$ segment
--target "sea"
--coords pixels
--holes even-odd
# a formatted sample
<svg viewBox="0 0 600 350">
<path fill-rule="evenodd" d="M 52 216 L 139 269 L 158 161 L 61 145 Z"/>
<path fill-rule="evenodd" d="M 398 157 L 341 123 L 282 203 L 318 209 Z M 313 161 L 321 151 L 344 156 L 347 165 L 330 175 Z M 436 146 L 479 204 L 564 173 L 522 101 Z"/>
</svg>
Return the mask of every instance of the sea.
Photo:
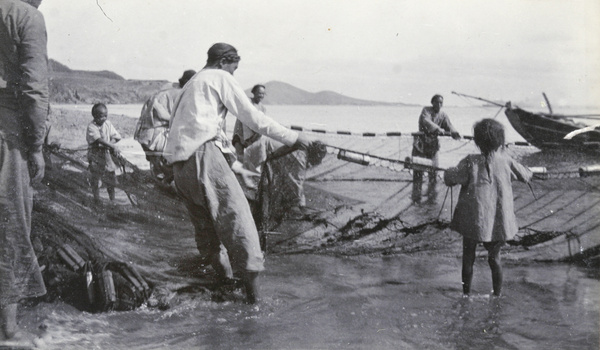
<svg viewBox="0 0 600 350">
<path fill-rule="evenodd" d="M 106 246 L 118 244 L 122 259 L 143 267 L 169 296 L 169 308 L 163 310 L 145 306 L 134 311 L 89 314 L 62 303 L 38 304 L 21 325 L 35 327 L 43 319 L 45 332 L 38 344 L 43 349 L 515 349 L 600 349 L 600 275 L 598 269 L 571 264 L 509 261 L 504 263 L 504 295 L 499 298 L 490 296 L 491 280 L 487 261 L 478 259 L 476 263 L 472 298 L 462 298 L 460 258 L 433 255 L 369 256 L 345 257 L 302 254 L 266 256 L 266 270 L 260 277 L 261 301 L 255 305 L 246 305 L 239 299 L 215 301 L 204 291 L 197 277 L 182 275 L 176 266 L 164 267 L 174 261 L 193 261 L 196 251 L 191 232 L 175 232 L 181 238 L 155 236 L 150 232 L 129 232 L 127 239 L 102 237 Z M 267 106 L 268 114 L 284 125 L 301 127 L 306 130 L 347 131 L 358 133 L 414 132 L 421 107 L 356 106 Z M 505 125 L 508 142 L 524 141 L 510 126 L 502 110 L 490 107 L 444 107 L 460 134 L 471 135 L 473 123 L 483 118 L 495 118 Z M 109 105 L 109 118 L 123 116 L 137 118 L 142 105 Z M 148 247 L 163 248 L 153 259 L 135 260 L 140 256 L 148 256 Z M 90 106 L 70 105 L 62 108 L 89 110 Z M 234 121 L 232 117 L 227 123 L 230 131 Z"/>
<path fill-rule="evenodd" d="M 303 105 L 267 105 L 267 112 L 269 116 L 285 126 L 296 126 L 308 130 L 316 129 L 333 132 L 346 131 L 357 133 L 371 132 L 376 133 L 399 132 L 407 134 L 418 131 L 417 122 L 423 106 L 325 106 Z M 484 118 L 495 118 L 505 125 L 507 142 L 524 141 L 512 128 L 502 110 L 498 107 L 444 107 L 444 111 L 449 115 L 453 124 L 462 135 L 472 135 L 472 127 L 475 122 Z M 138 119 L 142 108 L 142 104 L 116 104 L 108 106 L 109 116 L 124 116 Z M 91 109 L 91 105 L 71 104 L 69 105 L 52 105 L 57 108 L 87 112 Z M 227 130 L 231 131 L 235 122 L 235 116 L 229 115 L 226 122 Z"/>
</svg>

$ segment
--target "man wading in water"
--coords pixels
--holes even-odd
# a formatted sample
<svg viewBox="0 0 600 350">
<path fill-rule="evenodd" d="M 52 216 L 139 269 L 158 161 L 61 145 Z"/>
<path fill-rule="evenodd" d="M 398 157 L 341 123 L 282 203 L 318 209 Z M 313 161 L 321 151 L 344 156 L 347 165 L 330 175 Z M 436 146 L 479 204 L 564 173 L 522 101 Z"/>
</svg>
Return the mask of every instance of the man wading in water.
<svg viewBox="0 0 600 350">
<path fill-rule="evenodd" d="M 431 99 L 432 107 L 423 107 L 419 120 L 419 130 L 420 134 L 414 137 L 412 156 L 424 158 L 432 160 L 433 167 L 437 167 L 438 161 L 437 154 L 440 148 L 438 137 L 448 131 L 454 139 L 460 139 L 461 137 L 451 123 L 447 114 L 441 110 L 443 105 L 443 96 L 436 94 Z M 412 200 L 416 203 L 420 203 L 421 199 L 421 192 L 423 180 L 423 171 L 419 170 L 413 170 L 413 179 Z M 429 179 L 428 196 L 430 201 L 434 201 L 436 196 L 436 192 L 437 175 L 435 170 L 431 170 L 428 174 Z"/>
<path fill-rule="evenodd" d="M 202 255 L 208 257 L 220 283 L 226 283 L 233 277 L 232 266 L 243 280 L 248 304 L 257 302 L 257 278 L 260 271 L 264 270 L 262 254 L 257 231 L 249 206 L 242 189 L 230 167 L 235 159 L 225 133 L 225 117 L 229 111 L 245 125 L 261 134 L 298 149 L 306 149 L 312 144 L 305 136 L 282 126 L 254 107 L 233 75 L 238 66 L 240 59 L 235 48 L 229 44 L 218 43 L 209 48 L 207 63 L 183 88 L 181 94 L 174 107 L 170 129 L 164 154 L 168 163 L 173 164 L 174 180 L 178 192 L 184 200 L 195 229 L 197 247 Z"/>
</svg>

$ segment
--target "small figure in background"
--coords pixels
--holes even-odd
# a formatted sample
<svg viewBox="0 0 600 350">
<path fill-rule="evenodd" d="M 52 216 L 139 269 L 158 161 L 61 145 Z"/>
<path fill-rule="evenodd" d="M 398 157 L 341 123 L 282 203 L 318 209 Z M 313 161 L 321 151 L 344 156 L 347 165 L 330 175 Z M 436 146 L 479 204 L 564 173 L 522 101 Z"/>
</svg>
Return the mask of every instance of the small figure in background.
<svg viewBox="0 0 600 350">
<path fill-rule="evenodd" d="M 179 79 L 178 83 L 174 83 L 167 88 L 159 91 L 149 98 L 146 102 L 143 107 L 134 132 L 134 139 L 139 142 L 143 149 L 150 164 L 150 168 L 154 178 L 163 184 L 167 185 L 171 183 L 173 179 L 173 175 L 171 167 L 167 165 L 162 153 L 164 149 L 169 129 L 169 124 L 176 100 L 185 84 L 197 73 L 193 70 L 186 70 Z"/>
<path fill-rule="evenodd" d="M 484 119 L 474 124 L 474 141 L 482 153 L 469 155 L 459 162 L 458 166 L 445 171 L 444 180 L 447 186 L 461 185 L 459 198 L 451 224 L 451 228 L 463 235 L 462 281 L 463 293 L 466 297 L 470 294 L 477 243 L 482 242 L 488 253 L 488 262 L 492 273 L 493 293 L 496 297 L 501 295 L 503 275 L 500 260 L 500 250 L 506 241 L 512 239 L 518 231 L 518 227 L 514 210 L 513 195 L 511 180 L 517 180 L 528 183 L 532 177 L 532 172 L 526 167 L 512 159 L 505 151 L 505 138 L 503 125 L 492 119 Z"/>
<path fill-rule="evenodd" d="M 443 96 L 436 94 L 431 99 L 432 107 L 423 107 L 419 120 L 419 130 L 420 134 L 414 137 L 412 156 L 424 158 L 432 160 L 433 166 L 437 168 L 438 162 L 437 154 L 440 148 L 438 137 L 448 131 L 454 139 L 461 139 L 460 135 L 453 126 L 447 114 L 441 110 L 443 105 L 444 100 Z M 420 203 L 421 199 L 421 192 L 423 180 L 423 171 L 419 170 L 413 170 L 413 183 L 412 198 L 414 202 Z M 428 172 L 429 180 L 428 194 L 429 200 L 435 200 L 436 194 L 437 175 L 435 170 Z"/>
<path fill-rule="evenodd" d="M 249 150 L 248 148 L 261 138 L 261 135 L 243 124 L 240 120 L 236 120 L 233 133 L 232 145 L 234 146 L 239 161 L 243 162 L 246 168 L 254 167 L 259 174 L 260 172 L 260 167 L 266 158 L 266 154 L 263 147 L 259 147 L 257 143 L 253 148 L 260 148 L 257 150 Z M 253 95 L 251 99 L 252 105 L 265 114 L 267 113 L 266 107 L 262 103 L 266 93 L 264 85 L 256 84 L 251 91 Z M 254 156 L 247 160 L 245 156 L 245 152 L 251 152 Z"/>
<path fill-rule="evenodd" d="M 99 184 L 100 179 L 106 187 L 109 197 L 112 202 L 115 198 L 115 187 L 117 183 L 116 172 L 116 165 L 112 156 L 118 157 L 120 153 L 115 143 L 120 141 L 122 137 L 114 127 L 111 122 L 107 120 L 108 114 L 107 107 L 102 103 L 98 103 L 93 106 L 92 111 L 93 120 L 88 126 L 86 134 L 86 138 L 88 145 L 88 157 L 90 176 L 90 184 L 92 188 L 95 203 L 100 205 Z"/>
<path fill-rule="evenodd" d="M 298 150 L 286 154 L 271 162 L 271 172 L 268 177 L 270 185 L 268 190 L 274 193 L 281 191 L 283 195 L 278 197 L 277 211 L 282 215 L 292 210 L 296 215 L 301 215 L 306 203 L 303 187 L 307 165 L 306 158 L 306 151 Z M 256 206 L 258 183 L 266 160 L 274 153 L 284 145 L 267 137 L 261 137 L 261 135 L 245 125 L 240 120 L 236 120 L 233 133 L 232 144 L 236 150 L 238 160 L 242 162 L 245 169 L 254 173 L 255 182 L 248 187 L 242 180 L 241 184 L 252 207 Z M 252 89 L 253 96 L 250 101 L 256 108 L 266 114 L 266 107 L 261 103 L 266 93 L 264 85 L 257 84 Z"/>
</svg>

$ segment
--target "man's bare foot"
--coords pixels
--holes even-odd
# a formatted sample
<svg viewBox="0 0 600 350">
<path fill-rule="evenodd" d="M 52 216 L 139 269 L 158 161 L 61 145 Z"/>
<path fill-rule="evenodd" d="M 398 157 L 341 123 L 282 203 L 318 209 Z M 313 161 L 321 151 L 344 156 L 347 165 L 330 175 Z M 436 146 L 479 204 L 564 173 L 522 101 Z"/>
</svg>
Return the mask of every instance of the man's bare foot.
<svg viewBox="0 0 600 350">
<path fill-rule="evenodd" d="M 17 303 L 12 303 L 14 304 L 9 304 L 0 308 L 0 323 L 3 339 L 10 339 L 14 337 L 17 331 L 16 315 L 17 311 Z"/>
<path fill-rule="evenodd" d="M 23 330 L 17 329 L 10 338 L 5 338 L 7 339 L 0 340 L 0 347 L 4 348 L 6 347 L 12 349 L 25 349 L 36 348 L 40 344 L 44 344 L 38 341 L 37 340 L 38 344 L 36 344 L 36 336 Z"/>
</svg>

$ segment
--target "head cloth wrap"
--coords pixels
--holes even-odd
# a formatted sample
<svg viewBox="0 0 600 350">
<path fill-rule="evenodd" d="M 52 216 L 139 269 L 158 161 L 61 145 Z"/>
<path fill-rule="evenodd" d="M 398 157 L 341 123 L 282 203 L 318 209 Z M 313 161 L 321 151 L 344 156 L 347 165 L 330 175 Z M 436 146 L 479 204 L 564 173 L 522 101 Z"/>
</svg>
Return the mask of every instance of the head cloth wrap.
<svg viewBox="0 0 600 350">
<path fill-rule="evenodd" d="M 207 59 L 207 63 L 211 63 L 219 60 L 222 58 L 224 58 L 231 62 L 237 62 L 240 60 L 240 56 L 238 56 L 237 51 L 234 46 L 224 43 L 216 43 L 210 47 L 207 53 L 208 57 Z"/>
</svg>

